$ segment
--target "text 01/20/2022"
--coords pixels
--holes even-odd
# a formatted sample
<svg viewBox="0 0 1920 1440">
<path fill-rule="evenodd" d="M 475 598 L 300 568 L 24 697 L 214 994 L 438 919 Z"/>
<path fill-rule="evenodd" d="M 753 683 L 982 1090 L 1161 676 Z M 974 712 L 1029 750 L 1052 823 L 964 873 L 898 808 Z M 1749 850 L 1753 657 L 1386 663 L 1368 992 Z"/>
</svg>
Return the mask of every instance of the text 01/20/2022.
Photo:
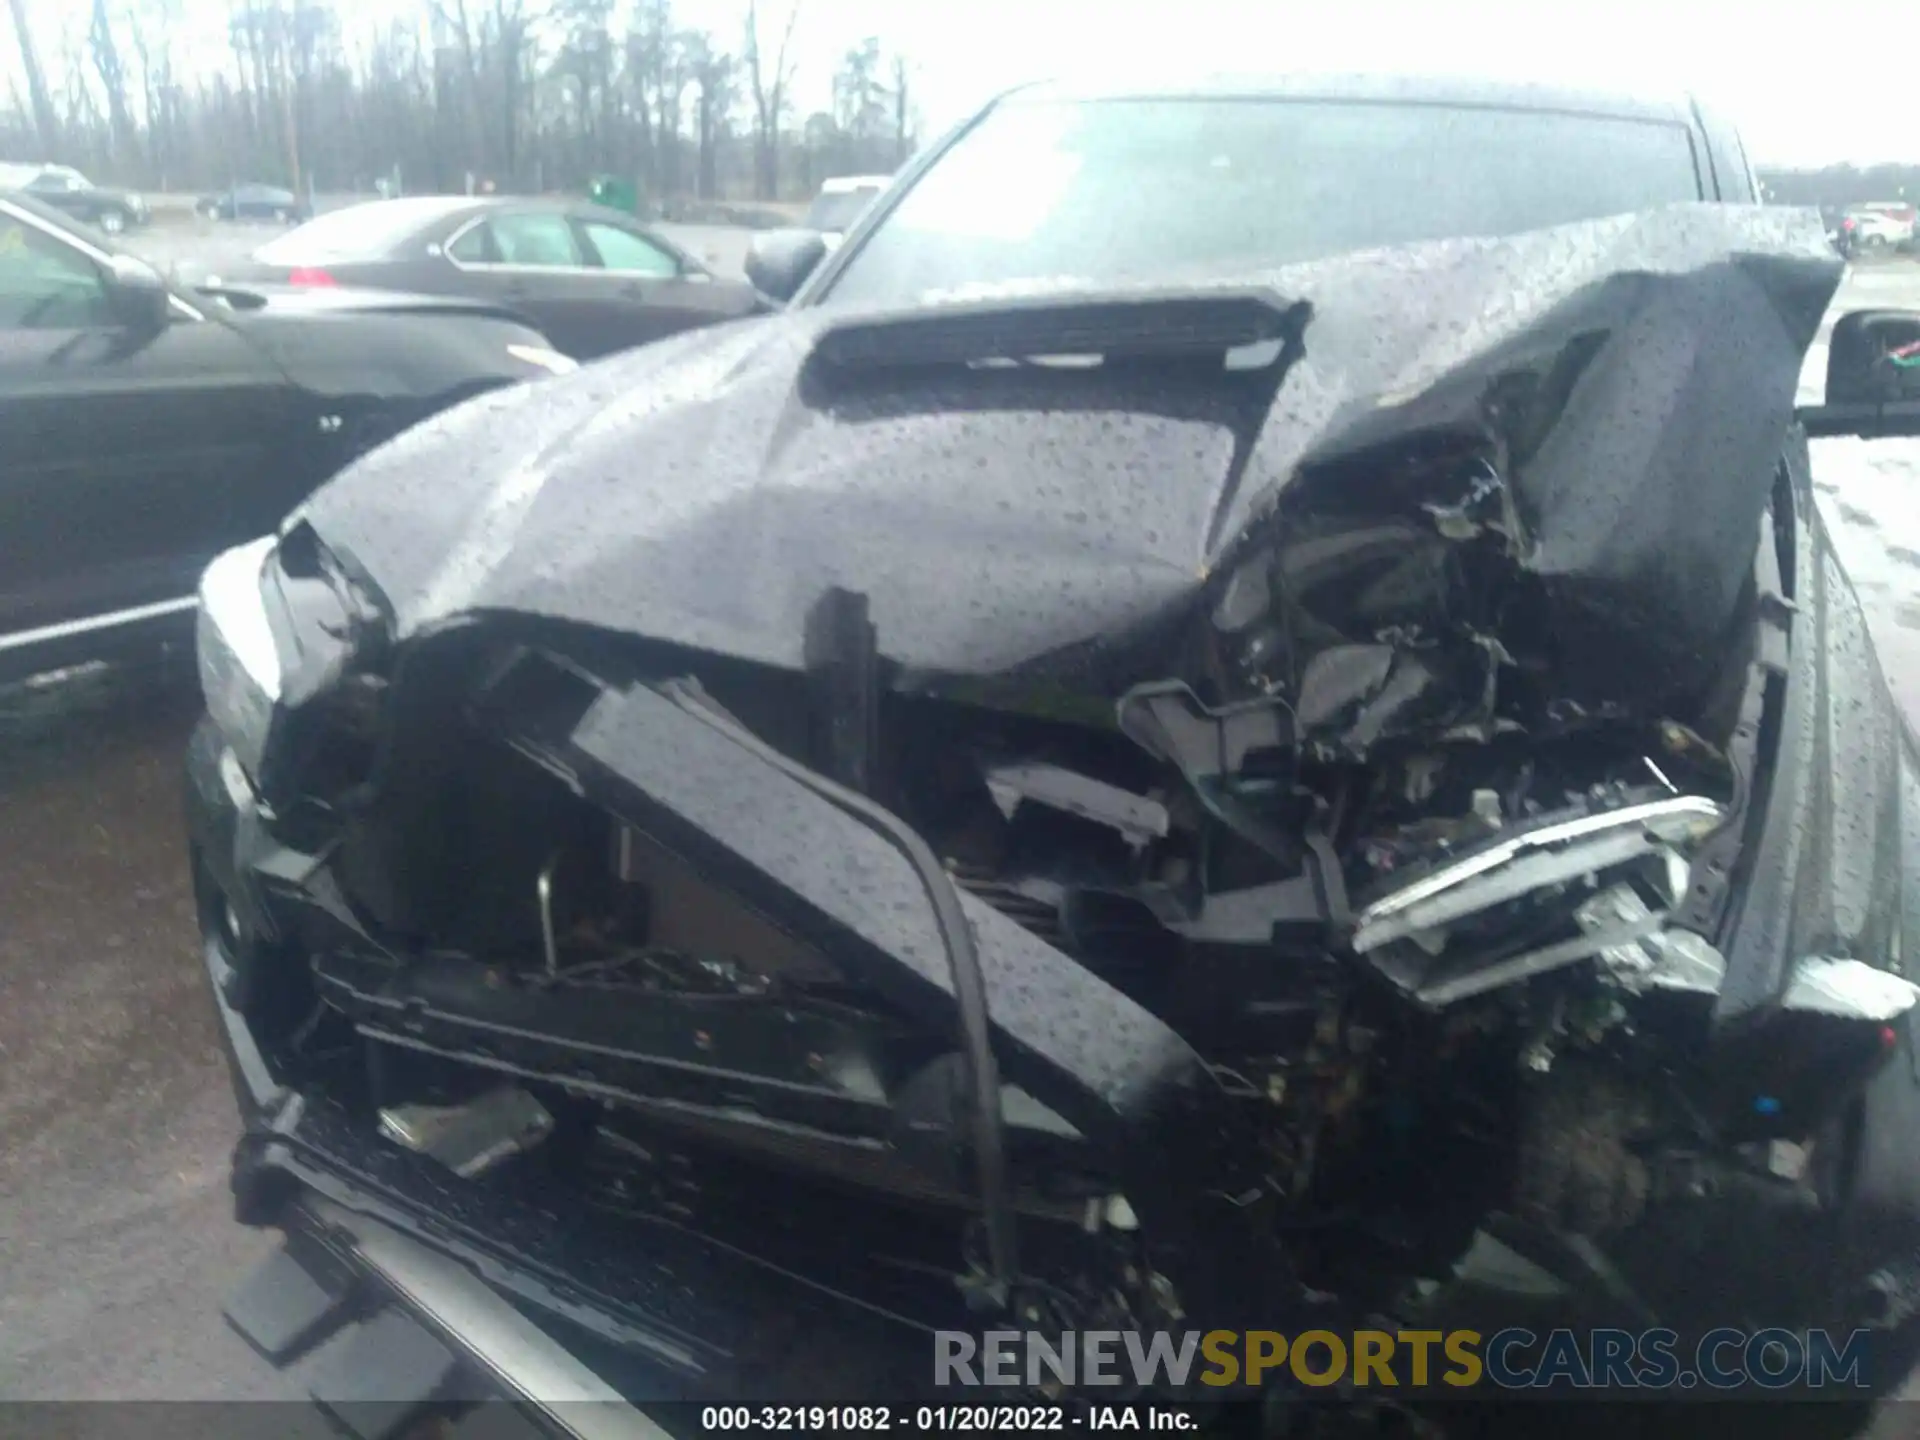
<svg viewBox="0 0 1920 1440">
<path fill-rule="evenodd" d="M 704 1432 L 855 1431 L 917 1433 L 952 1432 L 981 1433 L 1120 1430 L 1182 1431 L 1196 1428 L 1196 1418 L 1179 1408 L 1112 1405 L 1070 1410 L 1058 1405 L 955 1404 L 927 1406 L 845 1405 L 706 1406 L 701 1410 L 701 1427 Z"/>
</svg>

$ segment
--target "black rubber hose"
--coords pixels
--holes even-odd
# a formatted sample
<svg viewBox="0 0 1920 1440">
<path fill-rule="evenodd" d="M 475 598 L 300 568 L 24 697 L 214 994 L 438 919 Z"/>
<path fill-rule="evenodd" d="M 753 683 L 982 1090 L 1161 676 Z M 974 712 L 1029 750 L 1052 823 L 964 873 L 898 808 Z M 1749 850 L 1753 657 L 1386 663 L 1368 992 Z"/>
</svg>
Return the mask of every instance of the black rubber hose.
<svg viewBox="0 0 1920 1440">
<path fill-rule="evenodd" d="M 1018 1275 L 1014 1212 L 1010 1196 L 997 1064 L 991 1046 L 986 990 L 973 935 L 951 878 L 922 838 L 904 821 L 863 795 L 839 785 L 771 747 L 722 708 L 693 680 L 672 680 L 661 689 L 678 707 L 716 730 L 775 769 L 852 815 L 899 850 L 914 868 L 930 900 L 949 963 L 960 1020 L 963 1058 L 972 1097 L 974 1141 L 980 1193 L 987 1233 L 989 1264 L 1004 1304 Z"/>
</svg>

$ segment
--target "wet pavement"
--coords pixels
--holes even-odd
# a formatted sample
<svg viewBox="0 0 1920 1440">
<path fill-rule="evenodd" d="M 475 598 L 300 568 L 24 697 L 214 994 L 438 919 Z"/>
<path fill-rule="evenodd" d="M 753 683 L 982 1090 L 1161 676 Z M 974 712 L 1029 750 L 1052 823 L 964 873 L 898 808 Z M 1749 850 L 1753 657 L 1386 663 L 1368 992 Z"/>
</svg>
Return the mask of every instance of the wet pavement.
<svg viewBox="0 0 1920 1440">
<path fill-rule="evenodd" d="M 189 666 L 178 663 L 133 675 L 96 672 L 53 685 L 0 692 L 0 1398 L 264 1398 L 295 1393 L 219 1321 L 219 1303 L 271 1241 L 230 1221 L 225 1169 L 238 1126 L 194 947 L 191 899 L 181 843 L 180 755 L 197 707 Z M 1822 504 L 1866 605 L 1888 675 L 1911 715 L 1920 717 L 1920 442 L 1827 442 L 1815 454 Z M 1853 278 L 1840 303 L 1920 306 L 1920 265 L 1898 265 Z M 1914 1418 L 1890 1411 L 1875 1429 L 1887 1435 L 1916 1432 Z M 1819 351 L 1808 359 L 1811 378 L 1825 362 Z"/>
<path fill-rule="evenodd" d="M 181 666 L 128 679 L 100 677 L 0 697 L 0 1155 L 0 1396 L 9 1398 L 268 1397 L 278 1381 L 218 1319 L 218 1302 L 270 1242 L 230 1220 L 225 1176 L 237 1119 L 193 945 L 193 914 L 181 839 L 180 755 L 197 709 L 190 674 Z"/>
</svg>

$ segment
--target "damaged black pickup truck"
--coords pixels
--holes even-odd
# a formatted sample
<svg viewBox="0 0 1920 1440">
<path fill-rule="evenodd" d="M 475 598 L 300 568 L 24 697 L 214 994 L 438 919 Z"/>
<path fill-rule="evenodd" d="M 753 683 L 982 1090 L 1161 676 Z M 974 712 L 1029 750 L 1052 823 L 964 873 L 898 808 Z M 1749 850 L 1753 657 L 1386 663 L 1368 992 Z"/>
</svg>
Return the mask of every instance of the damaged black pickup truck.
<svg viewBox="0 0 1920 1440">
<path fill-rule="evenodd" d="M 1795 414 L 1796 379 L 1842 273 L 1814 218 L 1757 208 L 1739 153 L 1692 109 L 1280 86 L 1160 97 L 1025 92 L 998 103 L 907 174 L 780 315 L 708 331 L 461 407 L 368 455 L 265 539 L 218 559 L 203 581 L 199 657 L 209 712 L 189 751 L 192 854 L 207 963 L 247 1124 L 233 1174 L 240 1219 L 297 1237 L 231 1313 L 278 1360 L 338 1325 L 367 1286 L 518 1396 L 852 1399 L 926 1392 L 935 1330 L 1295 1328 L 1417 1316 L 1487 1267 L 1671 1323 L 1897 1322 L 1913 1303 L 1920 1242 L 1920 1044 L 1905 954 L 1920 944 L 1920 763 L 1811 498 L 1807 434 L 1920 431 L 1900 356 L 1920 318 L 1848 316 L 1831 339 L 1829 406 Z M 819 261 L 789 237 L 785 274 Z"/>
</svg>

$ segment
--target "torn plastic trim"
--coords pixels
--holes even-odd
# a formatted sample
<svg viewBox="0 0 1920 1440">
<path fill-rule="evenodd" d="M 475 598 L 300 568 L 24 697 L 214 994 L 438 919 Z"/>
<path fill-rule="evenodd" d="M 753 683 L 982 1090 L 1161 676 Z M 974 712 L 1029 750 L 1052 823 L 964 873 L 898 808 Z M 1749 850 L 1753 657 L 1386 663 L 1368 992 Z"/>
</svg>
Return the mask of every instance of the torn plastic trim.
<svg viewBox="0 0 1920 1440">
<path fill-rule="evenodd" d="M 1324 924 L 1329 914 L 1326 896 L 1315 875 L 1304 875 L 1285 880 L 1228 891 L 1206 893 L 1196 914 L 1189 916 L 1163 915 L 1158 917 L 1168 930 L 1186 939 L 1221 944 L 1270 944 L 1276 928 Z"/>
<path fill-rule="evenodd" d="M 1806 957 L 1795 968 L 1781 1002 L 1783 1010 L 1816 1013 L 1840 1019 L 1885 1023 L 1900 1017 L 1920 1003 L 1920 985 L 1856 959 Z"/>
<path fill-rule="evenodd" d="M 1362 955 L 1393 941 L 1432 930 L 1539 888 L 1614 867 L 1670 846 L 1697 839 L 1719 825 L 1722 806 L 1704 797 L 1682 796 L 1547 824 L 1523 834 L 1495 839 L 1481 850 L 1395 890 L 1360 911 L 1351 946 Z"/>
<path fill-rule="evenodd" d="M 1155 839 L 1165 839 L 1171 822 L 1165 804 L 1056 765 L 1034 761 L 1015 761 L 985 766 L 983 775 L 990 794 L 1003 816 L 1009 818 L 1024 800 L 1116 829 L 1131 848 L 1138 850 Z"/>
<path fill-rule="evenodd" d="M 1138 686 L 1120 698 L 1115 712 L 1119 729 L 1150 754 L 1175 766 L 1195 784 L 1240 770 L 1251 753 L 1282 748 L 1292 742 L 1291 720 L 1283 718 L 1284 706 L 1278 700 L 1252 700 L 1216 710 L 1206 706 L 1186 682 L 1168 681 Z"/>
<path fill-rule="evenodd" d="M 1139 685 L 1122 696 L 1115 707 L 1118 728 L 1151 755 L 1174 766 L 1189 783 L 1197 799 L 1218 822 L 1278 858 L 1290 859 L 1303 839 L 1313 859 L 1313 878 L 1319 890 L 1324 917 L 1344 926 L 1350 913 L 1343 878 L 1325 832 L 1316 825 L 1303 837 L 1278 830 L 1235 796 L 1229 782 L 1254 752 L 1278 750 L 1292 742 L 1294 726 L 1283 702 L 1272 700 L 1245 701 L 1217 710 L 1207 707 L 1185 682 L 1167 681 Z"/>
<path fill-rule="evenodd" d="M 1710 943 L 1688 930 L 1672 927 L 1673 911 L 1654 911 L 1630 885 L 1617 884 L 1594 896 L 1576 911 L 1576 921 L 1593 930 L 1606 923 L 1627 924 L 1652 920 L 1634 940 L 1603 948 L 1597 953 L 1608 975 L 1624 989 L 1636 994 L 1651 990 L 1716 996 L 1724 980 L 1727 962 Z M 1683 896 L 1687 893 L 1687 866 L 1671 853 L 1669 884 L 1672 895 Z"/>
</svg>

